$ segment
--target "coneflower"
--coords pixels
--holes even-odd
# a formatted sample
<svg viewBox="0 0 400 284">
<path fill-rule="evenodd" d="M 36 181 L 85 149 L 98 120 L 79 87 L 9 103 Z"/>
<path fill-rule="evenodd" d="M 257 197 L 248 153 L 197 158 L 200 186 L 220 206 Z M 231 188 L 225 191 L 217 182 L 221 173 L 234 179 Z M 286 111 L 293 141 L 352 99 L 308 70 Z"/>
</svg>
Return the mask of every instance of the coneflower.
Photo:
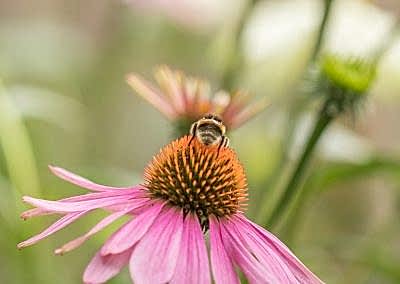
<svg viewBox="0 0 400 284">
<path fill-rule="evenodd" d="M 247 184 L 244 170 L 235 153 L 231 148 L 205 145 L 190 136 L 184 136 L 166 146 L 154 157 L 145 170 L 143 184 L 126 188 L 117 188 L 97 184 L 57 167 L 50 167 L 54 174 L 65 180 L 95 192 L 56 201 L 48 201 L 24 196 L 24 201 L 36 207 L 23 213 L 23 219 L 39 215 L 58 214 L 65 215 L 43 232 L 19 244 L 19 248 L 31 245 L 63 228 L 89 212 L 102 208 L 112 212 L 85 234 L 56 250 L 56 254 L 63 254 L 79 246 L 91 236 L 118 218 L 128 214 L 131 218 L 107 240 L 88 265 L 83 277 L 84 283 L 103 283 L 117 274 L 125 265 L 129 265 L 131 277 L 134 283 L 208 283 L 228 284 L 240 282 L 237 269 L 241 270 L 250 283 L 322 283 L 278 238 L 249 220 L 244 215 L 247 197 Z M 209 242 L 209 256 L 207 250 L 207 242 Z"/>
<path fill-rule="evenodd" d="M 155 77 L 159 87 L 152 84 L 138 75 L 133 73 L 127 75 L 127 82 L 137 93 L 174 123 L 178 133 L 186 133 L 190 124 L 197 120 L 207 113 L 213 113 L 221 117 L 228 129 L 232 130 L 240 126 L 265 108 L 267 104 L 266 98 L 250 104 L 250 96 L 245 92 L 238 91 L 231 94 L 224 91 L 219 91 L 215 93 L 211 92 L 209 83 L 198 78 L 187 76 L 182 72 L 173 70 L 166 66 L 160 66 L 155 73 Z"/>
</svg>

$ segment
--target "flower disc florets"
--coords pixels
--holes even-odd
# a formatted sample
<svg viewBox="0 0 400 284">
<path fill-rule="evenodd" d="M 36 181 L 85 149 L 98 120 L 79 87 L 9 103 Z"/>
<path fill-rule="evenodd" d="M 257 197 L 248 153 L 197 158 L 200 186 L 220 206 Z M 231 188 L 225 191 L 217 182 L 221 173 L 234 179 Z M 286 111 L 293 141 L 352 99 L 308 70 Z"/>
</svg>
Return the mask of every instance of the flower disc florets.
<svg viewBox="0 0 400 284">
<path fill-rule="evenodd" d="M 207 220 L 209 215 L 212 215 L 220 217 L 229 216 L 243 209 L 244 203 L 247 199 L 247 185 L 244 170 L 235 153 L 232 149 L 224 147 L 219 149 L 218 145 L 214 146 L 206 146 L 191 136 L 186 136 L 174 141 L 162 149 L 159 154 L 155 156 L 145 170 L 144 178 L 146 187 L 152 197 L 165 200 L 171 205 L 181 208 L 186 212 L 193 212 L 197 214 L 200 220 Z"/>
</svg>

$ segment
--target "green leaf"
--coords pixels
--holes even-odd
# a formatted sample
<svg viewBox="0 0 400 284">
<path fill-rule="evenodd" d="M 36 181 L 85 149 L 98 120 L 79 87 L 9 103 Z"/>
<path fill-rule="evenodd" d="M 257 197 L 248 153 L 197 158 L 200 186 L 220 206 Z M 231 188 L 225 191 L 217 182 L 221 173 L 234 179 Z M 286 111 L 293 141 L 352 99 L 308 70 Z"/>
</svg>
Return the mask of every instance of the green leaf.
<svg viewBox="0 0 400 284">
<path fill-rule="evenodd" d="M 0 81 L 0 145 L 2 148 L 6 162 L 9 177 L 13 185 L 20 193 L 39 196 L 40 190 L 38 172 L 30 138 L 26 127 L 20 114 L 3 87 L 1 80 Z"/>
</svg>

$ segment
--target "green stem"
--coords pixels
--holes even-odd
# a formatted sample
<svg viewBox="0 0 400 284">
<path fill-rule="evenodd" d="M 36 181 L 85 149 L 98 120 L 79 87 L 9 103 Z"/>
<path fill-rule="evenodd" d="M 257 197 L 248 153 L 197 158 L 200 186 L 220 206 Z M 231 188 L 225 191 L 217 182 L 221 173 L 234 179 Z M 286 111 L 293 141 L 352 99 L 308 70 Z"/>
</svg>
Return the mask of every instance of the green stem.
<svg viewBox="0 0 400 284">
<path fill-rule="evenodd" d="M 296 165 L 287 185 L 284 190 L 282 195 L 272 213 L 266 225 L 271 226 L 275 225 L 278 220 L 283 212 L 287 209 L 295 196 L 298 192 L 300 187 L 299 186 L 301 182 L 306 169 L 316 145 L 323 132 L 333 119 L 334 117 L 330 115 L 328 111 L 330 104 L 329 98 L 325 103 L 320 113 L 309 138 L 302 154 Z"/>
<path fill-rule="evenodd" d="M 323 39 L 327 25 L 328 19 L 330 14 L 333 1 L 334 0 L 325 0 L 325 4 L 323 17 L 319 28 L 317 39 L 314 46 L 311 57 L 311 62 L 315 60 L 318 55 L 320 51 L 323 40 Z"/>
<path fill-rule="evenodd" d="M 295 128 L 296 124 L 295 122 L 301 113 L 300 109 L 302 108 L 301 106 L 297 108 L 290 106 L 289 114 L 282 137 L 284 137 L 280 143 L 280 147 L 279 160 L 274 166 L 269 175 L 265 177 L 261 184 L 258 196 L 253 197 L 255 201 L 255 205 L 250 208 L 254 208 L 258 212 L 255 217 L 258 223 L 262 223 L 268 215 L 268 206 L 265 206 L 271 198 L 273 201 L 273 196 L 275 193 L 274 189 L 278 188 L 278 185 L 281 181 L 283 174 L 285 171 L 285 166 L 289 160 L 289 152 L 292 147 Z"/>
<path fill-rule="evenodd" d="M 221 76 L 221 88 L 230 91 L 233 87 L 238 75 L 238 71 L 242 70 L 243 60 L 244 62 L 243 55 L 240 48 L 240 40 L 242 36 L 246 22 L 251 13 L 253 8 L 257 1 L 258 0 L 249 0 L 246 4 L 239 19 L 234 32 L 234 38 L 233 43 L 232 52 L 229 53 L 229 57 L 227 61 L 226 66 Z"/>
<path fill-rule="evenodd" d="M 263 188 L 271 188 L 268 186 L 273 186 L 274 189 L 282 177 L 284 165 L 287 160 L 287 156 L 290 148 L 292 147 L 293 141 L 294 132 L 296 128 L 295 125 L 296 118 L 298 118 L 301 114 L 301 108 L 298 107 L 299 102 L 295 102 L 291 107 L 289 111 L 289 115 L 287 131 L 286 138 L 282 146 L 282 150 L 281 155 L 282 158 L 273 171 L 273 175 L 267 177 L 265 182 Z M 325 0 L 325 4 L 324 11 L 320 26 L 318 32 L 317 38 L 312 51 L 308 64 L 309 65 L 313 64 L 320 51 L 327 25 L 332 6 L 333 0 Z M 266 195 L 265 191 L 260 193 L 259 199 L 261 200 L 261 204 L 266 204 L 271 195 L 271 194 Z M 261 210 L 257 216 L 257 220 L 261 223 L 264 219 L 268 212 L 267 210 Z M 301 104 L 303 105 L 306 103 L 302 100 Z"/>
</svg>

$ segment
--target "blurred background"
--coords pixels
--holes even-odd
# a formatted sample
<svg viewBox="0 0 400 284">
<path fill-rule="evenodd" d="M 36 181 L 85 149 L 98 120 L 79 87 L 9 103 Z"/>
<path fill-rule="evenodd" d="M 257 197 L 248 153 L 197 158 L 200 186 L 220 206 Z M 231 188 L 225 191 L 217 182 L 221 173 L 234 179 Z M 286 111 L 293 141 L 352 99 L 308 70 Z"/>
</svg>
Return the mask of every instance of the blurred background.
<svg viewBox="0 0 400 284">
<path fill-rule="evenodd" d="M 256 98 L 268 97 L 270 106 L 260 115 L 229 135 L 247 171 L 250 191 L 249 216 L 262 224 L 263 212 L 269 211 L 274 189 L 283 182 L 275 176 L 284 176 L 301 149 L 317 108 L 312 102 L 296 113 L 295 120 L 290 114 L 298 103 L 299 93 L 321 22 L 324 0 L 273 0 L 255 1 L 233 0 L 164 1 L 160 0 L 104 1 L 67 1 L 63 0 L 17 1 L 0 0 L 0 283 L 80 283 L 84 268 L 104 240 L 119 224 L 114 225 L 98 234 L 79 249 L 64 256 L 55 256 L 52 250 L 86 231 L 104 214 L 100 212 L 89 216 L 37 245 L 20 251 L 15 248 L 17 243 L 39 232 L 55 220 L 51 216 L 22 221 L 18 215 L 28 207 L 20 201 L 23 194 L 52 200 L 85 192 L 50 175 L 47 164 L 58 165 L 103 184 L 119 186 L 140 183 L 143 168 L 156 152 L 173 138 L 173 127 L 164 117 L 134 93 L 125 82 L 125 74 L 135 71 L 151 81 L 154 68 L 162 63 L 210 81 L 215 92 L 221 87 L 226 66 L 233 55 L 241 59 L 235 80 L 228 88 L 247 90 Z M 350 56 L 369 57 L 390 37 L 390 43 L 382 55 L 376 80 L 365 103 L 355 117 L 344 116 L 330 127 L 321 140 L 304 183 L 305 188 L 309 194 L 284 228 L 274 230 L 316 274 L 328 283 L 400 283 L 400 52 L 400 33 L 392 33 L 400 15 L 400 2 L 396 0 L 365 1 L 359 0 L 335 0 L 333 4 L 321 49 Z M 125 271 L 109 283 L 130 283 L 129 274 Z M 288 151 L 284 150 L 289 140 L 293 140 Z"/>
</svg>

